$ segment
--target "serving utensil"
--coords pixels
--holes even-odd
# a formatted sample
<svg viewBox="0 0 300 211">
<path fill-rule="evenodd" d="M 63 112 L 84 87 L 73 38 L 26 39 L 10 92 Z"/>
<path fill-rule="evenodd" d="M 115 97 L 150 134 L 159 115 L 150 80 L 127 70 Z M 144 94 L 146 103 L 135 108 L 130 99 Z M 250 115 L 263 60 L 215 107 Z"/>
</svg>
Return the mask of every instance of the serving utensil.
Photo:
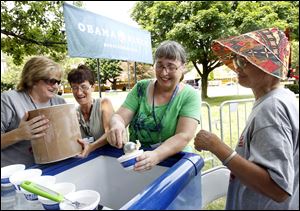
<svg viewBox="0 0 300 211">
<path fill-rule="evenodd" d="M 72 201 L 64 197 L 62 194 L 52 190 L 46 187 L 35 183 L 27 180 L 23 182 L 22 182 L 20 186 L 27 191 L 49 199 L 56 202 L 60 202 L 65 201 L 67 202 L 77 209 L 87 206 L 87 204 L 76 201 Z"/>
</svg>

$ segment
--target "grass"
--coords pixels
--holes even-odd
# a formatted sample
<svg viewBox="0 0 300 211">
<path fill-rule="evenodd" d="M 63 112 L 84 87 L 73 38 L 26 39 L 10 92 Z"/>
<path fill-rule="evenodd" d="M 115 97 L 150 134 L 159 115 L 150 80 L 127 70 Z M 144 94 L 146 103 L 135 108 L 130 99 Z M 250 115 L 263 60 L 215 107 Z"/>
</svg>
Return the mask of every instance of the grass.
<svg viewBox="0 0 300 211">
<path fill-rule="evenodd" d="M 255 97 L 252 95 L 231 95 L 229 96 L 225 96 L 209 98 L 203 99 L 203 101 L 207 102 L 211 107 L 218 106 L 223 102 L 229 100 L 233 100 L 246 99 Z"/>
<path fill-rule="evenodd" d="M 204 206 L 203 210 L 224 210 L 225 208 L 226 201 L 226 197 L 222 197 L 218 199 L 209 204 L 205 207 Z"/>
</svg>

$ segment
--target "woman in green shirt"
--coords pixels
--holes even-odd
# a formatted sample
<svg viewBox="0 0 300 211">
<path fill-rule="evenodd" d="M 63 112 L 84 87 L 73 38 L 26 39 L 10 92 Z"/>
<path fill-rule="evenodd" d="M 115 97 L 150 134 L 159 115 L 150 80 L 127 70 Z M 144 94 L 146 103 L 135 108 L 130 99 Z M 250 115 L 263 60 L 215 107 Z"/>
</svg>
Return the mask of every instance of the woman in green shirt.
<svg viewBox="0 0 300 211">
<path fill-rule="evenodd" d="M 185 84 L 181 82 L 185 68 L 186 56 L 184 49 L 180 44 L 174 41 L 164 41 L 158 48 L 155 53 L 155 63 L 154 67 L 156 76 L 155 80 L 142 80 L 137 83 L 128 95 L 125 101 L 118 111 L 113 116 L 110 123 L 110 130 L 108 134 L 108 141 L 113 147 L 122 148 L 126 140 L 122 140 L 126 133 L 126 128 L 129 123 L 129 139 L 134 142 L 139 139 L 143 147 L 151 147 L 155 150 L 145 152 L 137 158 L 137 162 L 135 165 L 134 170 L 138 171 L 143 170 L 148 170 L 160 162 L 184 149 L 189 142 L 194 136 L 197 126 L 200 121 L 200 112 L 201 100 L 198 91 L 189 85 Z"/>
</svg>

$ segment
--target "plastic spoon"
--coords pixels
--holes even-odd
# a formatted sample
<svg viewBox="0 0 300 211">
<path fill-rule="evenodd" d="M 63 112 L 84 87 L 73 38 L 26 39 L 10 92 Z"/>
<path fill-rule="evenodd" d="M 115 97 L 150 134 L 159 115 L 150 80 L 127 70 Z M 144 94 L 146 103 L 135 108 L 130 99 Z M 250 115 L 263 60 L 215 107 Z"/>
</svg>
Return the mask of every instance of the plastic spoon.
<svg viewBox="0 0 300 211">
<path fill-rule="evenodd" d="M 60 193 L 54 191 L 48 188 L 38 184 L 34 183 L 30 181 L 24 181 L 20 186 L 27 191 L 49 199 L 53 201 L 58 202 L 66 201 L 76 208 L 77 209 L 78 209 L 88 205 L 87 204 L 78 202 L 79 201 L 72 201 L 66 198 Z"/>
</svg>

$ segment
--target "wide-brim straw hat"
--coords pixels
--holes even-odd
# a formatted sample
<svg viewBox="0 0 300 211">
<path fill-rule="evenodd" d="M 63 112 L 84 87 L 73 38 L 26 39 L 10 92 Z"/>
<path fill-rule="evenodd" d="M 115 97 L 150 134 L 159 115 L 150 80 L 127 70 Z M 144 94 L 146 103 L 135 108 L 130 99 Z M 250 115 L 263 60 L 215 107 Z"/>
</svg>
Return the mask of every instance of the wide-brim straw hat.
<svg viewBox="0 0 300 211">
<path fill-rule="evenodd" d="M 278 78 L 285 79 L 287 75 L 288 69 L 289 60 L 290 52 L 290 46 L 288 40 L 284 32 L 275 28 L 271 28 L 269 29 L 264 29 L 251 32 L 244 34 L 223 39 L 215 40 L 212 43 L 212 49 L 215 55 L 217 55 L 222 62 L 230 68 L 235 71 L 236 71 L 233 65 L 233 58 L 235 55 L 239 55 L 243 57 L 252 64 L 256 66 L 265 72 L 269 74 Z"/>
</svg>

